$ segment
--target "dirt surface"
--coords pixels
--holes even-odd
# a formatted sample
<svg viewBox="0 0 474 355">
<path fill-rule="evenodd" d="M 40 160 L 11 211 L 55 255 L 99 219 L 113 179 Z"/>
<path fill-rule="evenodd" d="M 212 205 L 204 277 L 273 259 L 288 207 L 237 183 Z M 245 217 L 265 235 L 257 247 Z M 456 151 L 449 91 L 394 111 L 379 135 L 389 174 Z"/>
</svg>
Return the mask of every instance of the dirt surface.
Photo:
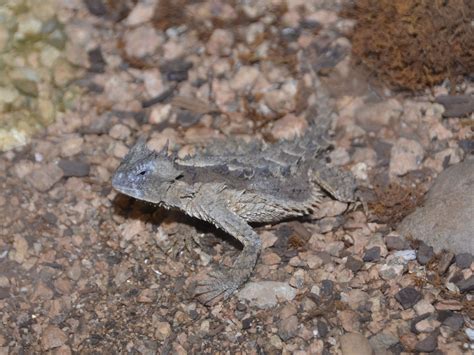
<svg viewBox="0 0 474 355">
<path fill-rule="evenodd" d="M 371 86 L 363 74 L 351 67 L 351 43 L 348 38 L 356 23 L 338 15 L 342 3 L 323 1 L 177 1 L 173 7 L 169 1 L 96 1 L 58 0 L 58 16 L 68 34 L 67 59 L 87 73 L 76 83 L 83 91 L 76 103 L 26 146 L 0 154 L 0 354 L 37 353 L 70 354 L 74 353 L 191 354 L 195 353 L 302 354 L 355 354 L 354 349 L 365 349 L 376 354 L 427 352 L 462 355 L 474 347 L 474 265 L 471 254 L 434 253 L 430 247 L 393 231 L 400 220 L 423 201 L 423 195 L 441 171 L 473 154 L 473 113 L 443 119 L 444 108 L 435 100 L 453 88 L 440 84 L 416 95 L 395 93 L 381 85 Z M 153 148 L 160 149 L 168 142 L 182 157 L 212 140 L 230 137 L 273 141 L 302 134 L 311 119 L 328 131 L 335 145 L 327 162 L 353 172 L 358 181 L 364 203 L 352 209 L 340 202 L 327 202 L 311 218 L 256 227 L 265 247 L 248 286 L 222 304 L 207 309 L 191 297 L 191 277 L 218 264 L 231 265 L 241 247 L 236 242 L 204 223 L 117 194 L 111 187 L 111 175 L 136 139 L 144 134 Z M 454 93 L 473 96 L 474 86 L 466 77 L 455 86 Z"/>
</svg>

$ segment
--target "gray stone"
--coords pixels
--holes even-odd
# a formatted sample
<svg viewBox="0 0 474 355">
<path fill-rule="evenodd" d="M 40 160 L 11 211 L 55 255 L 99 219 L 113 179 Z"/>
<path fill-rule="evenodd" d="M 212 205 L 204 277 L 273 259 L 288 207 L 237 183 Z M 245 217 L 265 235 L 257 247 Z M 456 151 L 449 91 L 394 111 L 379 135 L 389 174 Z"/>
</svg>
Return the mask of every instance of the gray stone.
<svg viewBox="0 0 474 355">
<path fill-rule="evenodd" d="M 445 325 L 449 327 L 454 331 L 457 331 L 461 329 L 464 324 L 464 319 L 462 315 L 460 314 L 453 314 L 453 315 L 447 318 L 443 321 L 443 325 Z"/>
<path fill-rule="evenodd" d="M 357 259 L 352 256 L 349 256 L 347 259 L 345 266 L 349 269 L 355 273 L 356 272 L 357 272 L 363 267 L 364 263 L 362 260 Z"/>
<path fill-rule="evenodd" d="M 283 341 L 286 341 L 292 338 L 296 335 L 298 328 L 298 321 L 297 317 L 293 315 L 285 319 L 283 319 L 279 322 L 278 327 L 278 334 Z"/>
<path fill-rule="evenodd" d="M 379 260 L 380 260 L 381 249 L 377 246 L 375 246 L 365 251 L 363 258 L 363 261 L 366 262 L 375 262 Z"/>
<path fill-rule="evenodd" d="M 395 258 L 396 257 L 400 257 L 405 261 L 407 261 L 416 260 L 417 256 L 416 251 L 414 250 L 400 250 L 394 253 Z"/>
<path fill-rule="evenodd" d="M 470 267 L 473 260 L 473 255 L 468 253 L 459 253 L 461 254 L 457 254 L 456 257 L 455 261 L 457 266 L 462 269 L 465 269 Z"/>
<path fill-rule="evenodd" d="M 409 243 L 405 240 L 399 237 L 395 236 L 386 236 L 384 239 L 386 245 L 389 251 L 390 250 L 405 250 L 410 249 L 410 247 Z"/>
<path fill-rule="evenodd" d="M 457 286 L 461 292 L 469 292 L 474 291 L 474 275 L 473 275 L 468 278 L 468 279 L 460 281 L 456 283 Z"/>
<path fill-rule="evenodd" d="M 429 335 L 425 338 L 417 343 L 415 347 L 416 350 L 420 352 L 432 352 L 436 349 L 437 345 L 437 340 L 438 332 L 433 332 L 433 333 Z"/>
<path fill-rule="evenodd" d="M 62 159 L 58 162 L 58 166 L 62 169 L 64 176 L 65 177 L 84 177 L 89 175 L 90 171 L 90 166 L 88 163 L 77 161 Z"/>
<path fill-rule="evenodd" d="M 9 288 L 5 287 L 0 287 L 0 300 L 3 300 L 10 297 L 10 295 Z"/>
<path fill-rule="evenodd" d="M 38 95 L 38 85 L 35 81 L 31 80 L 23 79 L 16 79 L 12 80 L 13 85 L 20 91 L 25 94 L 30 96 L 37 97 Z"/>
<path fill-rule="evenodd" d="M 413 306 L 421 299 L 421 295 L 420 292 L 415 289 L 411 287 L 406 287 L 399 291 L 395 296 L 395 298 L 403 307 L 405 309 L 409 308 Z"/>
<path fill-rule="evenodd" d="M 385 280 L 391 280 L 395 279 L 403 274 L 407 269 L 407 264 L 406 260 L 401 257 L 397 257 L 388 259 L 386 264 L 381 265 L 379 272 L 380 277 Z"/>
<path fill-rule="evenodd" d="M 391 347 L 399 342 L 399 341 L 398 337 L 396 337 L 388 333 L 384 333 L 382 332 L 373 336 L 369 339 L 370 345 L 377 355 L 380 354 L 388 354 L 387 350 Z"/>
<path fill-rule="evenodd" d="M 474 254 L 473 232 L 474 228 L 474 187 L 474 160 L 470 159 L 453 166 L 441 173 L 427 195 L 424 205 L 405 218 L 398 228 L 399 233 L 404 236 L 410 235 L 415 239 L 419 239 L 432 246 L 436 252 L 446 249 L 458 253 L 468 252 Z"/>
<path fill-rule="evenodd" d="M 419 169 L 424 156 L 424 152 L 423 148 L 420 143 L 414 140 L 409 140 L 402 137 L 394 144 L 391 150 L 391 156 L 389 170 L 390 176 L 402 176 L 406 174 L 411 171 Z"/>
<path fill-rule="evenodd" d="M 474 341 L 474 328 L 467 328 L 465 331 L 466 334 L 470 340 L 470 341 Z"/>
<path fill-rule="evenodd" d="M 433 247 L 429 246 L 424 243 L 421 243 L 419 247 L 417 257 L 418 261 L 421 265 L 425 265 L 431 260 L 434 255 Z"/>
<path fill-rule="evenodd" d="M 326 322 L 322 320 L 318 320 L 317 323 L 317 328 L 318 334 L 321 338 L 325 338 L 327 336 L 329 332 L 329 328 Z"/>
<path fill-rule="evenodd" d="M 321 296 L 325 298 L 329 298 L 333 295 L 334 291 L 334 282 L 330 280 L 326 279 L 321 281 L 321 287 L 320 285 L 321 291 Z"/>
</svg>

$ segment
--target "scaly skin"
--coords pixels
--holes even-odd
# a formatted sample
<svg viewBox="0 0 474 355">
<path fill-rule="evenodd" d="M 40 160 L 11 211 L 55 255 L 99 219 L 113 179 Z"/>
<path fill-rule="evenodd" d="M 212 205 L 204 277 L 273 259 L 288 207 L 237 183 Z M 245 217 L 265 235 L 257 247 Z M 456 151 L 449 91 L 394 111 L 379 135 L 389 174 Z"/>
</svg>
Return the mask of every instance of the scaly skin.
<svg viewBox="0 0 474 355">
<path fill-rule="evenodd" d="M 348 174 L 327 166 L 321 162 L 319 143 L 306 136 L 296 143 L 284 142 L 268 148 L 256 145 L 237 154 L 214 155 L 211 148 L 206 155 L 180 160 L 173 156 L 168 156 L 166 147 L 161 153 L 151 152 L 146 146 L 144 140 L 140 140 L 130 151 L 117 170 L 113 178 L 113 185 L 116 190 L 133 197 L 169 208 L 176 208 L 191 216 L 211 223 L 235 238 L 244 246 L 231 268 L 226 269 L 216 269 L 197 282 L 194 295 L 204 304 L 211 305 L 229 297 L 249 278 L 257 262 L 261 249 L 261 241 L 248 222 L 275 222 L 290 217 L 295 217 L 307 214 L 317 207 L 324 192 L 342 201 L 349 201 L 353 199 L 355 186 L 353 178 Z M 213 147 L 216 152 L 226 151 Z M 313 155 L 306 148 L 315 150 Z"/>
</svg>

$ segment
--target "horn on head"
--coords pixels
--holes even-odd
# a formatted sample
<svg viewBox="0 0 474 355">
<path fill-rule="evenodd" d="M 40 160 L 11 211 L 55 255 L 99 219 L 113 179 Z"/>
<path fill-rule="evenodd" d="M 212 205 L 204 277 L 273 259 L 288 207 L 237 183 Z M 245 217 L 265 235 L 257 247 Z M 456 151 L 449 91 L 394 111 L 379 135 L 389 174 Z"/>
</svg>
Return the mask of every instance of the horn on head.
<svg viewBox="0 0 474 355">
<path fill-rule="evenodd" d="M 134 146 L 135 148 L 140 150 L 147 149 L 146 143 L 147 141 L 145 137 L 144 136 L 140 136 L 136 142 Z"/>
<path fill-rule="evenodd" d="M 159 155 L 164 157 L 168 156 L 169 143 L 169 139 L 167 139 L 165 144 L 161 150 L 159 151 Z"/>
</svg>

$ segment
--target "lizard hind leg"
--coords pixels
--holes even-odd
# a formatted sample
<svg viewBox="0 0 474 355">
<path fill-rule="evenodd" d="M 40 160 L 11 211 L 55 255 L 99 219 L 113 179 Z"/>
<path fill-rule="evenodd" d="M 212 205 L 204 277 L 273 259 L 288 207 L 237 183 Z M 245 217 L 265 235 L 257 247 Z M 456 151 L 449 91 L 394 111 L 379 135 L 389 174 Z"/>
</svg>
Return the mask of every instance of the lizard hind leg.
<svg viewBox="0 0 474 355">
<path fill-rule="evenodd" d="M 259 254 L 249 250 L 244 248 L 244 249 L 230 268 L 223 269 L 223 268 L 216 269 L 211 271 L 196 281 L 194 291 L 194 296 L 202 303 L 208 306 L 210 306 L 228 298 L 249 278 L 253 270 Z"/>
<path fill-rule="evenodd" d="M 250 276 L 253 271 L 261 249 L 261 242 L 259 237 L 247 223 L 246 221 L 223 206 L 218 206 L 214 205 L 204 211 L 204 217 L 212 223 L 237 239 L 243 244 L 243 249 L 233 264 L 231 268 L 219 268 L 208 273 L 198 278 L 194 286 L 194 294 L 200 302 L 206 305 L 212 305 L 226 299 L 234 293 Z"/>
</svg>

